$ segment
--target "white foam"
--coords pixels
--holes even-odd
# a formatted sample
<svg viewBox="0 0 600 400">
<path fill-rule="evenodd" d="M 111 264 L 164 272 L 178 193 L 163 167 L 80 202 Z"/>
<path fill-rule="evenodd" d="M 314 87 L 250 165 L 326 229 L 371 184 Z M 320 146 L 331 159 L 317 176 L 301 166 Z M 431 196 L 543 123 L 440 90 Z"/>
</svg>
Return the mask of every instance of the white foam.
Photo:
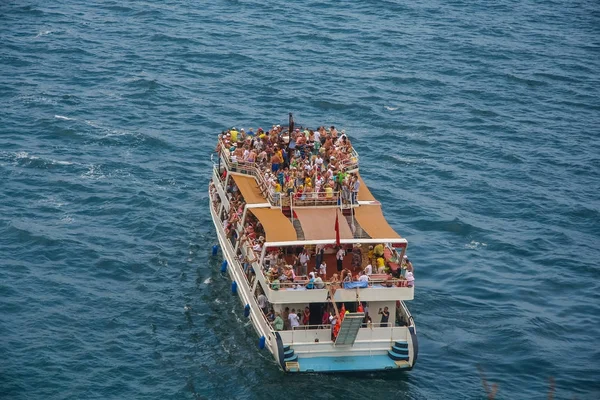
<svg viewBox="0 0 600 400">
<path fill-rule="evenodd" d="M 55 160 L 51 160 L 51 161 L 53 164 L 62 165 L 73 165 L 74 163 L 66 161 Z"/>
<path fill-rule="evenodd" d="M 383 106 L 389 111 L 395 111 L 399 109 L 399 107 L 397 107 Z"/>
<path fill-rule="evenodd" d="M 474 240 L 467 244 L 465 244 L 465 248 L 472 249 L 477 249 L 481 247 L 487 247 L 487 244 L 482 242 L 478 242 Z"/>
<path fill-rule="evenodd" d="M 212 281 L 213 280 L 209 277 L 210 278 L 205 279 L 203 283 L 206 284 L 210 284 Z"/>
<path fill-rule="evenodd" d="M 37 38 L 43 36 L 48 35 L 54 32 L 50 30 L 45 30 L 47 31 L 40 31 L 35 37 Z"/>
<path fill-rule="evenodd" d="M 97 180 L 102 179 L 107 177 L 103 174 L 101 170 L 100 166 L 92 164 L 91 166 L 90 164 L 88 171 L 82 174 L 80 177 L 86 179 L 90 179 Z M 162 265 L 162 260 L 158 262 Z"/>
<path fill-rule="evenodd" d="M 53 116 L 57 119 L 66 120 L 74 120 L 74 118 L 70 118 L 65 116 L 59 115 L 57 115 Z"/>
</svg>

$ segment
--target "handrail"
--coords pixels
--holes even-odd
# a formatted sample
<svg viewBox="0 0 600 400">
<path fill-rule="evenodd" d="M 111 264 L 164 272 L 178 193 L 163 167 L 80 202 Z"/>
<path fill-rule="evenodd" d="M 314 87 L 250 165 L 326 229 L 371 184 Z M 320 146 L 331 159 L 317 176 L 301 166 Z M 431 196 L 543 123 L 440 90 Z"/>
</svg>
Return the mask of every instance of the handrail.
<svg viewBox="0 0 600 400">
<path fill-rule="evenodd" d="M 388 287 L 386 283 L 390 282 L 393 284 L 389 287 L 401 288 L 408 287 L 408 281 L 404 279 L 399 278 L 385 279 L 379 279 L 369 280 L 368 288 Z M 279 287 L 283 289 L 287 289 L 289 287 L 297 287 L 306 288 L 306 286 L 309 282 L 309 280 L 295 281 L 291 281 L 286 280 L 278 282 Z M 320 288 L 306 289 L 307 290 L 323 290 L 332 285 L 337 283 L 341 286 L 337 289 L 345 289 L 343 286 L 343 282 L 339 282 L 323 281 L 324 287 L 319 289 Z M 270 278 L 267 273 L 264 273 L 265 281 L 270 285 L 274 284 L 274 280 Z M 347 290 L 353 290 L 358 288 L 352 288 Z"/>
<path fill-rule="evenodd" d="M 304 330 L 317 329 L 321 329 L 330 328 L 331 326 L 332 325 L 328 323 L 328 324 L 308 325 L 302 325 L 294 327 L 293 326 L 291 330 Z"/>
</svg>

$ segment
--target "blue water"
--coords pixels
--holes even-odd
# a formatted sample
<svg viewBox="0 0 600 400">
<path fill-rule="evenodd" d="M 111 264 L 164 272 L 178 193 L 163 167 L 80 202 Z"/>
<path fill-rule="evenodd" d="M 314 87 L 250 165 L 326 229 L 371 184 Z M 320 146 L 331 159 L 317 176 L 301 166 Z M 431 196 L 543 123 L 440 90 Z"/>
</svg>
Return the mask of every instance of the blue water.
<svg viewBox="0 0 600 400">
<path fill-rule="evenodd" d="M 138 1 L 75 2 L 1 1 L 0 16 L 0 397 L 8 399 L 372 398 L 441 399 L 485 398 L 478 365 L 502 399 L 547 398 L 550 376 L 555 379 L 555 398 L 598 399 L 600 395 L 600 12 L 597 1 L 423 1 L 304 2 L 221 0 L 210 2 Z M 208 209 L 207 186 L 216 133 L 231 125 L 256 128 L 286 122 L 289 110 L 304 125 L 332 124 L 347 131 L 361 156 L 361 174 L 379 199 L 392 226 L 408 239 L 417 283 L 415 300 L 409 304 L 418 325 L 421 354 L 413 372 L 390 375 L 288 376 L 281 374 L 268 353 L 258 350 L 256 337 L 210 251 L 216 239 Z"/>
</svg>

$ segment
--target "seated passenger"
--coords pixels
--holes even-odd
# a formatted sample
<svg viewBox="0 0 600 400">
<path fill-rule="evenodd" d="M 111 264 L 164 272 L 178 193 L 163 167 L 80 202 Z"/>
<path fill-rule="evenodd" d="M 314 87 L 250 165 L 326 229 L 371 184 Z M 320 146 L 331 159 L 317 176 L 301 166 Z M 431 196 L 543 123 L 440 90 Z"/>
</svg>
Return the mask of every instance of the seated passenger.
<svg viewBox="0 0 600 400">
<path fill-rule="evenodd" d="M 314 280 L 314 284 L 316 289 L 323 289 L 324 287 L 324 283 L 322 278 L 320 277 L 322 276 L 317 276 Z"/>
<path fill-rule="evenodd" d="M 369 276 L 363 271 L 361 271 L 358 280 L 360 282 L 368 282 L 369 280 Z"/>
</svg>

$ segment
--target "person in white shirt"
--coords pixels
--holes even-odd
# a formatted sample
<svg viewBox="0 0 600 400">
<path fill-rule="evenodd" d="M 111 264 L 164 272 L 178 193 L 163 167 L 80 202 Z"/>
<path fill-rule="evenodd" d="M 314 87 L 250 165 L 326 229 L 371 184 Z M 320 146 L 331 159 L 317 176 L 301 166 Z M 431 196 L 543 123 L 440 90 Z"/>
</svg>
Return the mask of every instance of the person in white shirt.
<svg viewBox="0 0 600 400">
<path fill-rule="evenodd" d="M 265 314 L 266 315 L 268 311 L 268 302 L 267 298 L 264 293 L 261 292 L 257 299 L 257 302 L 259 306 Z"/>
<path fill-rule="evenodd" d="M 326 267 L 327 269 L 326 262 L 324 261 L 322 261 L 319 267 L 319 274 L 324 280 L 326 277 Z"/>
<path fill-rule="evenodd" d="M 288 317 L 291 329 L 300 326 L 298 315 L 296 313 L 295 309 L 292 309 Z"/>
<path fill-rule="evenodd" d="M 317 170 L 317 171 L 321 171 L 322 170 L 323 160 L 320 154 L 318 154 L 314 162 L 318 169 Z"/>
<path fill-rule="evenodd" d="M 405 279 L 406 279 L 408 283 L 408 287 L 413 287 L 414 285 L 414 276 L 412 272 L 412 271 L 407 270 L 405 275 Z"/>
<path fill-rule="evenodd" d="M 343 268 L 343 259 L 345 254 L 345 250 L 340 246 L 336 254 L 337 266 L 338 273 L 339 272 L 341 272 Z"/>
<path fill-rule="evenodd" d="M 364 273 L 368 276 L 372 275 L 372 270 L 373 268 L 371 264 L 369 264 L 365 267 Z"/>
<path fill-rule="evenodd" d="M 358 279 L 358 281 L 363 282 L 368 282 L 369 280 L 369 276 L 365 274 L 364 270 L 363 272 L 362 270 Z"/>
<path fill-rule="evenodd" d="M 319 275 L 314 281 L 315 288 L 318 289 L 323 289 L 324 287 L 324 283 L 321 277 Z"/>
<path fill-rule="evenodd" d="M 310 261 L 310 256 L 306 250 L 307 249 L 303 249 L 302 253 L 299 256 L 299 260 L 301 268 L 301 275 L 305 276 L 306 274 L 307 276 L 307 266 L 309 259 Z"/>
</svg>

